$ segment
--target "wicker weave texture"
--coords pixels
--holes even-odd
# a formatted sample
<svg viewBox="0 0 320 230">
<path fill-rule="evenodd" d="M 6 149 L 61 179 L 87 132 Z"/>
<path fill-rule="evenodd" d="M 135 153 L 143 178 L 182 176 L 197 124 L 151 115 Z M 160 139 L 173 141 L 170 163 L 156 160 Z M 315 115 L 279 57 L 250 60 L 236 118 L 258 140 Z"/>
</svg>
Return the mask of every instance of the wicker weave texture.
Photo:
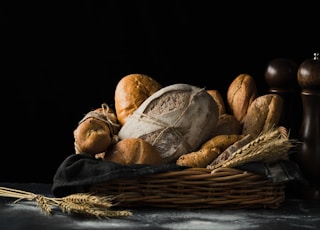
<svg viewBox="0 0 320 230">
<path fill-rule="evenodd" d="M 205 208 L 218 209 L 264 208 L 278 208 L 285 199 L 285 183 L 274 183 L 262 176 L 257 174 L 233 168 L 219 168 L 212 171 L 205 168 L 191 168 L 180 171 L 174 171 L 131 179 L 124 179 L 112 181 L 105 183 L 92 185 L 89 191 L 115 196 L 115 201 L 121 207 L 156 207 L 186 209 L 201 209 Z"/>
</svg>

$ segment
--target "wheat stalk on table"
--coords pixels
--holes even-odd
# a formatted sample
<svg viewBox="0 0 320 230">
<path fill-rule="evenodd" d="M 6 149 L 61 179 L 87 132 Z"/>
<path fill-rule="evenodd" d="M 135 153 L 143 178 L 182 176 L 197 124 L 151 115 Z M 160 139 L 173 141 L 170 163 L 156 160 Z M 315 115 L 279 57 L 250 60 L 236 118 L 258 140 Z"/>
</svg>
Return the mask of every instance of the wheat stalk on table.
<svg viewBox="0 0 320 230">
<path fill-rule="evenodd" d="M 69 195 L 61 198 L 49 197 L 34 193 L 16 189 L 4 187 L 0 187 L 0 196 L 5 197 L 16 198 L 14 204 L 22 200 L 28 200 L 35 201 L 38 207 L 45 213 L 49 215 L 53 213 L 53 207 L 59 208 L 62 212 L 70 214 L 72 213 L 76 214 L 80 214 L 88 216 L 93 216 L 99 218 L 117 217 L 128 216 L 132 215 L 132 212 L 127 210 L 114 210 L 110 209 L 115 205 L 112 203 L 113 197 L 109 196 L 95 195 L 87 193 L 78 193 Z"/>
</svg>

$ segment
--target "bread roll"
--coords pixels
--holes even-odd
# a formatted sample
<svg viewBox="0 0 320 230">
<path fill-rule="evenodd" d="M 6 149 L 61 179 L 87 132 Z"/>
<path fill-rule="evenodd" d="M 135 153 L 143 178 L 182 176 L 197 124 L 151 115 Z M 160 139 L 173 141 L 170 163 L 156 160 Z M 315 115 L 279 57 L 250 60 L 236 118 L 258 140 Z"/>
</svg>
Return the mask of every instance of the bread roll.
<svg viewBox="0 0 320 230">
<path fill-rule="evenodd" d="M 209 89 L 211 90 L 207 90 L 207 91 L 209 94 L 215 101 L 217 103 L 219 115 L 220 117 L 223 114 L 227 113 L 226 112 L 225 104 L 222 96 L 218 90 Z"/>
<path fill-rule="evenodd" d="M 112 139 L 109 127 L 106 123 L 98 119 L 91 117 L 84 120 L 86 121 L 81 122 L 78 126 L 74 131 L 75 147 L 76 153 L 85 153 L 94 155 L 95 154 L 103 152 L 111 145 Z"/>
<path fill-rule="evenodd" d="M 236 119 L 234 115 L 229 114 L 225 113 L 225 114 L 220 115 L 217 125 L 216 132 L 215 130 L 214 136 L 219 135 L 229 135 L 236 134 L 238 135 L 242 133 L 242 124 Z"/>
<path fill-rule="evenodd" d="M 102 104 L 102 107 L 94 110 L 86 114 L 82 120 L 79 123 L 77 127 L 73 133 L 74 137 L 75 153 L 85 153 L 93 155 L 104 152 L 108 149 L 111 144 L 117 141 L 117 134 L 120 128 L 116 115 L 114 110 L 110 108 L 107 104 Z"/>
<path fill-rule="evenodd" d="M 283 100 L 281 96 L 277 94 L 266 94 L 258 97 L 253 101 L 248 109 L 247 113 L 243 120 L 243 128 L 242 132 L 244 135 L 249 134 L 255 138 L 261 133 L 266 131 L 273 127 L 277 127 L 282 113 L 283 105 Z"/>
<path fill-rule="evenodd" d="M 126 121 L 128 116 L 132 114 L 141 104 L 142 102 L 162 87 L 157 81 L 149 76 L 142 74 L 129 74 L 122 78 L 118 83 L 115 90 L 115 97 L 114 95 L 115 102 L 115 106 L 116 114 L 120 124 L 123 125 Z"/>
<path fill-rule="evenodd" d="M 163 163 L 162 159 L 159 153 L 153 146 L 142 139 L 138 138 L 129 138 L 121 140 L 111 147 L 106 153 L 103 159 L 104 160 L 126 165 L 131 164 L 144 164 L 157 165 Z"/>
<path fill-rule="evenodd" d="M 240 74 L 232 81 L 228 88 L 227 93 L 227 101 L 229 109 L 230 109 L 230 113 L 234 115 L 240 123 L 243 123 L 243 119 L 246 114 L 248 108 L 252 102 L 258 95 L 256 84 L 254 80 L 250 75 L 246 74 Z"/>
</svg>

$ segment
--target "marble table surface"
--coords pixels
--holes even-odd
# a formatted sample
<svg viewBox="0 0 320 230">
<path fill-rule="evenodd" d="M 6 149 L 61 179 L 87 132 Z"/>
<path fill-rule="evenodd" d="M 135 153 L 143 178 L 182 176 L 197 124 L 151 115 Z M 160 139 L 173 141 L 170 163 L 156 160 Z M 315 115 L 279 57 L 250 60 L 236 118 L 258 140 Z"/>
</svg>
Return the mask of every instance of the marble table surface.
<svg viewBox="0 0 320 230">
<path fill-rule="evenodd" d="M 29 229 L 27 230 L 74 229 L 140 229 L 206 229 L 247 229 L 279 229 L 284 230 L 288 229 L 292 230 L 297 229 L 320 229 L 320 201 L 306 200 L 287 198 L 280 208 L 272 210 L 266 209 L 215 210 L 211 209 L 182 210 L 158 208 L 138 208 L 131 210 L 134 215 L 126 217 L 113 217 L 106 219 L 101 219 L 91 218 L 63 213 L 58 209 L 51 215 L 46 215 L 37 207 L 35 202 L 26 200 L 13 203 L 17 199 L 0 197 L 0 229 L 3 230 Z M 0 186 L 18 189 L 48 196 L 51 196 L 51 184 L 30 183 L 26 184 L 20 183 L 0 183 Z"/>
</svg>

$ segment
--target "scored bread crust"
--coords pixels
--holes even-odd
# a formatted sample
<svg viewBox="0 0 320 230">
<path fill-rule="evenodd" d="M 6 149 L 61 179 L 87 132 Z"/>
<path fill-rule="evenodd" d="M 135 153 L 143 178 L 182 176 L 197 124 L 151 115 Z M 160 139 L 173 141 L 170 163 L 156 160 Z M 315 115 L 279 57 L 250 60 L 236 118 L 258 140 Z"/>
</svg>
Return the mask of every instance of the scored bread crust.
<svg viewBox="0 0 320 230">
<path fill-rule="evenodd" d="M 144 101 L 136 111 L 132 115 L 128 117 L 127 121 L 121 128 L 118 134 L 120 139 L 124 139 L 132 137 L 141 138 L 154 146 L 160 153 L 165 163 L 170 163 L 175 162 L 177 158 L 183 154 L 194 151 L 205 141 L 211 137 L 215 131 L 218 119 L 218 107 L 216 103 L 208 93 L 203 88 L 181 83 L 167 86 L 159 90 Z"/>
<path fill-rule="evenodd" d="M 273 127 L 277 127 L 281 117 L 283 106 L 283 100 L 281 96 L 277 94 L 266 94 L 256 98 L 251 104 L 243 121 L 243 127 L 242 132 L 244 135 L 249 134 L 254 137 L 256 137 L 261 133 L 266 131 Z"/>
<path fill-rule="evenodd" d="M 246 74 L 240 74 L 232 81 L 228 88 L 227 93 L 227 100 L 228 106 L 230 110 L 230 113 L 233 114 L 240 123 L 242 123 L 245 116 L 248 108 L 253 101 L 258 95 L 256 84 L 254 80 L 250 75 Z"/>
</svg>

